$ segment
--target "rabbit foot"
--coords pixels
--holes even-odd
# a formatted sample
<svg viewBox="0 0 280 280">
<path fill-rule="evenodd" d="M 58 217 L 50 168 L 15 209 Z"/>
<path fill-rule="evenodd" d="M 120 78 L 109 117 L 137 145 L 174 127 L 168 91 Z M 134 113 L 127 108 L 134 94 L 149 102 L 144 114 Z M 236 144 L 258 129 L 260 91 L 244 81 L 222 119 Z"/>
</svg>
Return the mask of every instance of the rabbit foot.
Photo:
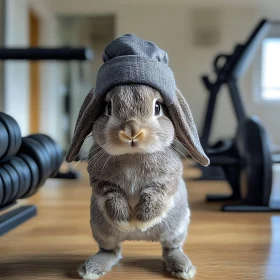
<svg viewBox="0 0 280 280">
<path fill-rule="evenodd" d="M 91 271 L 93 272 L 87 272 L 86 267 L 85 269 L 86 265 L 84 265 L 86 264 L 82 265 L 80 269 L 78 270 L 78 274 L 85 280 L 92 280 L 97 279 L 101 276 L 105 274 L 106 273 L 97 269 Z"/>
<path fill-rule="evenodd" d="M 188 280 L 193 279 L 196 273 L 196 269 L 195 267 L 191 265 L 189 268 L 188 266 L 188 270 L 182 272 L 174 271 L 168 271 L 174 276 L 180 279 Z"/>
<path fill-rule="evenodd" d="M 105 274 L 109 271 L 110 271 L 113 266 L 118 263 L 119 259 L 121 258 L 121 254 L 119 249 L 114 249 L 116 250 L 106 251 L 100 251 L 96 254 L 92 256 L 82 265 L 78 271 L 78 274 L 85 280 L 92 280 L 97 279 Z"/>
<path fill-rule="evenodd" d="M 81 277 L 85 280 L 93 280 L 97 279 L 101 276 L 105 274 L 105 272 L 97 271 L 93 273 L 86 273 L 84 272 L 84 268 L 81 268 L 78 272 Z"/>
<path fill-rule="evenodd" d="M 128 222 L 124 221 L 118 221 L 120 222 L 115 222 L 115 224 L 118 229 L 123 232 L 130 232 L 135 230 L 135 226 L 132 224 Z"/>
<path fill-rule="evenodd" d="M 185 255 L 181 248 L 171 249 L 165 248 L 163 252 L 163 256 L 166 266 L 166 270 L 172 274 L 174 276 L 175 276 L 180 279 L 190 280 L 191 279 L 195 276 L 196 272 L 196 268 L 192 264 L 187 255 Z"/>
<path fill-rule="evenodd" d="M 144 232 L 155 225 L 159 223 L 162 219 L 162 217 L 157 217 L 153 219 L 148 221 L 141 221 L 137 219 L 132 220 L 132 223 L 135 227 L 143 232 Z"/>
</svg>

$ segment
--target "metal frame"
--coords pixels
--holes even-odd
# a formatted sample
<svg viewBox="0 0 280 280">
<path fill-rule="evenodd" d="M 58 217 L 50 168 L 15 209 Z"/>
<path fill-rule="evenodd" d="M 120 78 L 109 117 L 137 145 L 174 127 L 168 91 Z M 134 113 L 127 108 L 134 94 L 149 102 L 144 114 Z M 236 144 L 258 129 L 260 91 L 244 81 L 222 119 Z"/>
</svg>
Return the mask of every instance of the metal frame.
<svg viewBox="0 0 280 280">
<path fill-rule="evenodd" d="M 37 210 L 35 206 L 21 206 L 17 208 L 0 216 L 0 236 L 1 236 L 10 231 L 24 222 L 35 216 L 37 214 Z"/>
</svg>

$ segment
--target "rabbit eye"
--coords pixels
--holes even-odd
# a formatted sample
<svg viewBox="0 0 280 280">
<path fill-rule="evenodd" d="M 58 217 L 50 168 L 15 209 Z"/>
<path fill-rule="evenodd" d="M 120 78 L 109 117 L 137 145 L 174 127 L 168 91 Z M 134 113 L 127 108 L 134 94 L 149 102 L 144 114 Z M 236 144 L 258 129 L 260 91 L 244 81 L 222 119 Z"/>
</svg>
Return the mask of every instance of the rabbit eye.
<svg viewBox="0 0 280 280">
<path fill-rule="evenodd" d="M 155 115 L 158 116 L 160 114 L 161 110 L 161 105 L 159 101 L 158 100 L 155 104 Z"/>
<path fill-rule="evenodd" d="M 107 113 L 110 117 L 111 115 L 112 107 L 112 103 L 110 100 L 107 104 Z"/>
</svg>

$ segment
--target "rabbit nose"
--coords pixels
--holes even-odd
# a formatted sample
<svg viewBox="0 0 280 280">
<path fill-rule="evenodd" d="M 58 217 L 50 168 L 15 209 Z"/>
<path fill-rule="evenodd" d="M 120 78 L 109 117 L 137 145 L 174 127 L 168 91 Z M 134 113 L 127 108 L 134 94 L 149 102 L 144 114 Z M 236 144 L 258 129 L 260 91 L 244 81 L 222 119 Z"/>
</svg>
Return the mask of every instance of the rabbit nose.
<svg viewBox="0 0 280 280">
<path fill-rule="evenodd" d="M 134 144 L 145 139 L 145 135 L 146 135 L 145 131 L 143 130 L 138 131 L 136 134 L 132 135 L 127 135 L 123 130 L 119 132 L 119 139 L 123 141 L 124 142 L 130 143 Z"/>
<path fill-rule="evenodd" d="M 123 123 L 123 125 L 121 127 L 122 131 L 128 136 L 132 138 L 136 135 L 137 135 L 141 128 L 140 129 L 140 125 L 138 121 L 134 119 L 130 119 Z"/>
<path fill-rule="evenodd" d="M 135 142 L 143 140 L 145 137 L 145 131 L 141 128 L 139 123 L 137 121 L 133 120 L 128 120 L 123 126 L 121 131 L 119 132 L 119 136 L 120 140 L 127 142 Z"/>
</svg>

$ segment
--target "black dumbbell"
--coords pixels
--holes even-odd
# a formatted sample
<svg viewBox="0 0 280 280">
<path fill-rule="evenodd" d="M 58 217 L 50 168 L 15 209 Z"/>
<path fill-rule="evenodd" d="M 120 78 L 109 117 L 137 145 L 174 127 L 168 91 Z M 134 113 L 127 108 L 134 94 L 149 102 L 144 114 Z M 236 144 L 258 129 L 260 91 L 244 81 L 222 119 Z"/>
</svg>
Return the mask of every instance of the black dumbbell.
<svg viewBox="0 0 280 280">
<path fill-rule="evenodd" d="M 62 163 L 63 158 L 62 156 L 62 152 L 60 148 L 54 140 L 48 136 L 43 134 L 33 134 L 29 136 L 29 137 L 36 140 L 37 141 L 43 146 L 45 150 L 48 154 L 50 156 L 52 168 L 50 176 L 51 177 L 55 176 L 59 169 Z"/>
<path fill-rule="evenodd" d="M 25 196 L 29 189 L 31 185 L 31 177 L 32 175 L 28 166 L 23 159 L 16 156 L 14 156 L 11 160 L 6 163 L 10 165 L 16 170 L 20 179 L 20 185 L 18 194 L 16 198 L 22 198 Z"/>
<path fill-rule="evenodd" d="M 18 173 L 14 168 L 14 167 L 7 163 L 6 163 L 2 165 L 2 169 L 5 170 L 10 178 L 10 185 L 6 184 L 5 191 L 10 194 L 9 195 L 8 203 L 12 203 L 11 202 L 16 200 L 19 192 L 20 192 L 21 183 L 19 174 Z M 2 171 L 2 170 L 0 171 L 1 173 Z"/>
<path fill-rule="evenodd" d="M 11 178 L 9 174 L 5 169 L 1 168 L 0 169 L 0 174 L 1 180 L 3 192 L 3 196 L 1 206 L 4 206 L 10 203 L 11 202 L 12 190 L 11 185 L 12 187 L 12 182 Z"/>
<path fill-rule="evenodd" d="M 34 194 L 41 185 L 38 183 L 40 183 L 39 170 L 38 166 L 36 162 L 33 158 L 28 155 L 20 153 L 16 156 L 24 160 L 30 171 L 31 175 L 31 182 L 30 186 L 28 190 L 24 195 L 23 197 L 25 198 L 30 196 Z"/>
<path fill-rule="evenodd" d="M 21 145 L 21 133 L 20 128 L 16 121 L 10 116 L 0 111 L 0 157 L 2 161 L 8 160 L 11 156 L 16 154 L 18 151 Z"/>
<path fill-rule="evenodd" d="M 4 198 L 4 188 L 2 178 L 0 175 L 0 207 L 1 209 L 2 202 Z"/>
<path fill-rule="evenodd" d="M 6 128 L 0 121 L 0 158 L 5 154 L 8 148 L 9 144 L 9 136 Z"/>
<path fill-rule="evenodd" d="M 38 144 L 44 152 L 47 157 L 47 161 L 45 163 L 48 167 L 48 176 L 49 178 L 54 171 L 56 167 L 55 164 L 55 158 L 54 156 L 52 146 L 47 143 L 46 142 L 44 137 L 43 137 L 39 134 L 31 134 L 33 135 L 29 135 L 28 138 L 32 139 L 38 143 Z"/>
<path fill-rule="evenodd" d="M 46 141 L 48 141 L 50 142 L 52 146 L 55 151 L 56 163 L 56 168 L 53 173 L 52 176 L 53 177 L 58 173 L 60 168 L 63 161 L 63 154 L 62 150 L 59 146 L 52 138 L 47 135 L 42 135 L 45 137 Z"/>
<path fill-rule="evenodd" d="M 50 159 L 47 153 L 37 141 L 28 137 L 24 137 L 23 139 L 22 137 L 22 144 L 20 150 L 20 154 L 24 154 L 27 155 L 33 159 L 36 163 L 38 168 L 39 174 L 39 182 L 36 188 L 37 188 L 43 185 L 49 176 L 50 171 L 51 167 L 49 164 Z"/>
</svg>

